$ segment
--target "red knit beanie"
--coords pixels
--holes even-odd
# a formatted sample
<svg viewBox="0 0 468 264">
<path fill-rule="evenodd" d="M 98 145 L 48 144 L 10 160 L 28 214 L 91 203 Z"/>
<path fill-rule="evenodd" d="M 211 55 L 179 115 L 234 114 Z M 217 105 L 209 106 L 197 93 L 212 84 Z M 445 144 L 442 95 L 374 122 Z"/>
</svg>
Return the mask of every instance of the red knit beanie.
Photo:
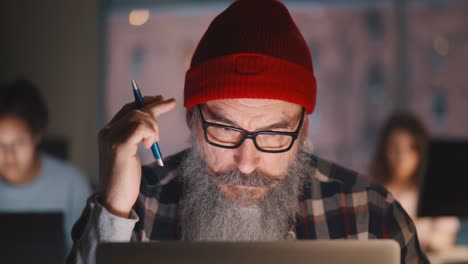
<svg viewBox="0 0 468 264">
<path fill-rule="evenodd" d="M 276 99 L 294 103 L 305 107 L 309 114 L 313 112 L 316 100 L 316 82 L 313 72 L 311 56 L 305 41 L 285 6 L 277 0 L 237 0 L 214 19 L 200 41 L 193 55 L 190 68 L 186 74 L 184 93 L 184 104 L 187 109 L 199 104 L 218 99 L 250 98 L 260 99 Z"/>
</svg>

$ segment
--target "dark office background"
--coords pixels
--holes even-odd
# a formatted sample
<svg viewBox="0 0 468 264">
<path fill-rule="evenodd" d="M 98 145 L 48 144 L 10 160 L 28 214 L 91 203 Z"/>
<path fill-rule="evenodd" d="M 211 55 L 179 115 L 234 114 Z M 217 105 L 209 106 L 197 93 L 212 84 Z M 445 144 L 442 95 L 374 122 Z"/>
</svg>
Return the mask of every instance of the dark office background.
<svg viewBox="0 0 468 264">
<path fill-rule="evenodd" d="M 134 77 L 138 80 L 144 94 L 161 94 L 179 99 L 178 109 L 161 119 L 163 152 L 168 155 L 188 146 L 181 95 L 184 77 L 193 49 L 211 19 L 231 1 L 105 0 L 59 1 L 7 0 L 0 3 L 1 59 L 0 80 L 9 80 L 21 75 L 30 78 L 39 85 L 50 108 L 51 118 L 49 137 L 57 144 L 57 139 L 65 144 L 66 156 L 97 183 L 97 156 L 96 133 L 123 104 L 131 99 L 129 80 Z M 394 110 L 405 109 L 413 112 L 422 119 L 434 136 L 468 138 L 468 76 L 465 72 L 468 67 L 468 0 L 396 0 L 392 1 L 360 0 L 306 0 L 300 1 L 285 1 L 310 47 L 319 87 L 317 111 L 310 117 L 311 123 L 309 136 L 319 154 L 360 171 L 366 170 L 379 128 L 386 117 Z M 147 161 L 151 160 L 142 152 Z"/>
</svg>

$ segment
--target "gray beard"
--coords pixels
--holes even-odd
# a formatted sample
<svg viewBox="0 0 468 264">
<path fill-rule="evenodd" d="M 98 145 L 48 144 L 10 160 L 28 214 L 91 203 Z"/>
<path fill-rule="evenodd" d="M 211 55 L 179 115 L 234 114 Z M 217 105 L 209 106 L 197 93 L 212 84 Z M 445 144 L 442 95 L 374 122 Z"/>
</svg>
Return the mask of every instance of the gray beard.
<svg viewBox="0 0 468 264">
<path fill-rule="evenodd" d="M 216 241 L 233 240 L 237 241 L 242 240 L 250 241 L 255 240 L 280 240 L 287 239 L 288 233 L 294 225 L 296 217 L 299 211 L 299 204 L 298 199 L 302 192 L 302 184 L 309 167 L 308 155 L 305 150 L 303 141 L 299 141 L 301 145 L 288 169 L 287 175 L 280 181 L 274 181 L 257 171 L 247 175 L 236 169 L 228 171 L 216 176 L 208 170 L 197 142 L 193 139 L 193 145 L 182 165 L 183 173 L 182 179 L 183 185 L 183 195 L 181 205 L 181 236 L 183 240 L 212 240 Z M 273 182 L 277 185 L 265 195 L 254 203 L 242 204 L 228 200 L 216 183 L 220 181 L 229 184 L 238 184 L 250 186 L 270 186 Z M 242 193 L 238 195 L 242 197 Z"/>
</svg>

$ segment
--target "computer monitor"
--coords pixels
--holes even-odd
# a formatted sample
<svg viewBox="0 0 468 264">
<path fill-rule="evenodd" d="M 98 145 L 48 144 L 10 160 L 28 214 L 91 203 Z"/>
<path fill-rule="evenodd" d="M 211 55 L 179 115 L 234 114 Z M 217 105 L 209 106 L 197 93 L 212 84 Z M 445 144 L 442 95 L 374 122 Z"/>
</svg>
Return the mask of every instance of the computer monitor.
<svg viewBox="0 0 468 264">
<path fill-rule="evenodd" d="M 449 216 L 468 217 L 468 139 L 462 140 L 439 140 L 431 140 L 429 143 L 426 161 L 421 188 L 418 207 L 418 216 L 423 217 Z"/>
<path fill-rule="evenodd" d="M 187 264 L 201 263 L 206 264 L 256 264 L 260 263 L 277 264 L 291 263 L 300 264 L 308 264 L 312 263 L 321 264 L 395 264 L 400 263 L 400 248 L 398 243 L 393 240 L 320 240 L 310 241 L 303 240 L 299 241 L 257 242 L 174 242 L 124 243 L 104 243 L 98 246 L 97 251 L 96 264 L 122 264 L 127 263 L 150 264 L 154 263 Z"/>
<path fill-rule="evenodd" d="M 0 213 L 0 263 L 13 263 L 17 264 L 44 263 L 55 264 L 64 263 L 65 259 L 65 248 L 63 222 L 63 218 L 62 213 Z"/>
</svg>

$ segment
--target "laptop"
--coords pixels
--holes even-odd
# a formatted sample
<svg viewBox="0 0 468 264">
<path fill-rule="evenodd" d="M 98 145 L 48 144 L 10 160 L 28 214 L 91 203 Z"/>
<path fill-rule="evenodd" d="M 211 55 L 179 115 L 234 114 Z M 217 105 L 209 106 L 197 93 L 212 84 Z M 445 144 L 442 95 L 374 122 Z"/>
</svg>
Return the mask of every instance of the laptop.
<svg viewBox="0 0 468 264">
<path fill-rule="evenodd" d="M 422 182 L 418 208 L 418 216 L 424 217 L 451 216 L 468 217 L 468 197 L 467 193 L 468 179 L 468 139 L 464 140 L 434 140 L 429 141 L 426 165 L 425 166 L 424 177 Z"/>
<path fill-rule="evenodd" d="M 179 242 L 175 241 L 167 242 L 132 243 L 103 243 L 98 246 L 96 256 L 96 264 L 122 264 L 126 263 L 151 264 L 155 263 L 162 264 L 166 263 L 175 264 L 194 264 L 198 263 L 209 264 L 256 264 L 260 263 L 277 264 L 291 263 L 300 264 L 320 263 L 335 264 L 368 264 L 372 263 L 387 264 L 400 264 L 400 248 L 398 242 L 391 240 L 300 240 L 298 241 L 258 242 Z"/>
<path fill-rule="evenodd" d="M 63 222 L 63 218 L 62 213 L 0 213 L 0 262 L 7 264 L 12 263 L 19 264 L 42 263 L 48 263 L 52 264 L 64 263 L 65 259 L 65 248 Z"/>
</svg>

